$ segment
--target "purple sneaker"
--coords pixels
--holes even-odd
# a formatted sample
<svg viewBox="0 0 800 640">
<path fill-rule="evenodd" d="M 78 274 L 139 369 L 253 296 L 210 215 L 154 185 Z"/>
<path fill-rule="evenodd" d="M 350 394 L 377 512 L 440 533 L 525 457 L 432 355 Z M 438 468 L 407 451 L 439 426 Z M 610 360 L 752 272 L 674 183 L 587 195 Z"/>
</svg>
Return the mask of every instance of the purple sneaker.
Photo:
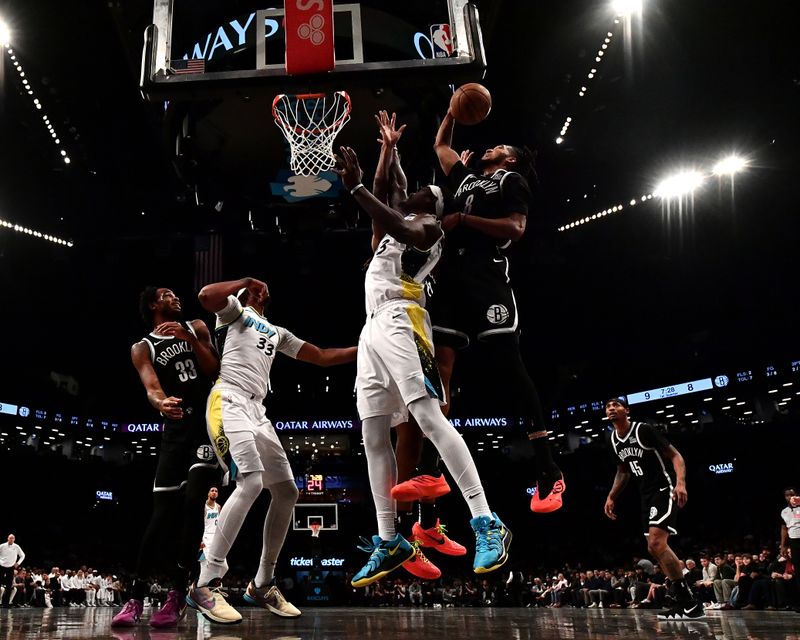
<svg viewBox="0 0 800 640">
<path fill-rule="evenodd" d="M 187 594 L 174 590 L 170 590 L 166 600 L 161 609 L 152 615 L 149 622 L 150 626 L 158 628 L 176 627 L 184 615 L 186 607 L 185 596 Z"/>
<path fill-rule="evenodd" d="M 111 624 L 112 627 L 131 627 L 137 624 L 141 616 L 143 609 L 143 605 L 142 601 L 135 599 L 130 599 L 125 605 L 120 613 L 113 617 Z"/>
</svg>

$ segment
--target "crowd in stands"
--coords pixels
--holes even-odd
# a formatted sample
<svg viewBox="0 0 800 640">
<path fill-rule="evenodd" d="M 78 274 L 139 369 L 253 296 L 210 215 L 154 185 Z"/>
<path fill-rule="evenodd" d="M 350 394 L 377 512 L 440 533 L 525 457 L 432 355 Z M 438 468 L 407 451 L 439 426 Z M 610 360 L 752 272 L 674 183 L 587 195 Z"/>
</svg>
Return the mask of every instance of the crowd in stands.
<svg viewBox="0 0 800 640">
<path fill-rule="evenodd" d="M 566 566 L 560 571 L 526 573 L 516 570 L 503 570 L 481 577 L 443 577 L 435 581 L 421 581 L 400 571 L 363 589 L 353 589 L 349 584 L 352 575 L 339 572 L 323 572 L 314 580 L 309 575 L 296 582 L 287 578 L 280 584 L 284 593 L 296 603 L 383 607 L 399 606 L 440 608 L 463 607 L 492 607 L 663 608 L 667 592 L 666 579 L 659 566 L 647 559 L 634 557 L 631 565 L 608 570 Z M 798 610 L 800 596 L 792 560 L 765 548 L 758 553 L 721 553 L 699 555 L 699 564 L 689 557 L 683 564 L 685 577 L 707 609 L 732 610 Z M 54 567 L 48 572 L 41 569 L 17 569 L 9 602 L 11 607 L 103 607 L 122 606 L 129 596 L 124 578 L 83 566 L 75 571 Z M 245 589 L 248 578 L 231 574 L 226 580 L 226 588 L 234 598 Z M 160 606 L 167 594 L 167 587 L 152 583 L 148 605 Z M 309 598 L 313 585 L 324 584 L 325 598 Z"/>
</svg>

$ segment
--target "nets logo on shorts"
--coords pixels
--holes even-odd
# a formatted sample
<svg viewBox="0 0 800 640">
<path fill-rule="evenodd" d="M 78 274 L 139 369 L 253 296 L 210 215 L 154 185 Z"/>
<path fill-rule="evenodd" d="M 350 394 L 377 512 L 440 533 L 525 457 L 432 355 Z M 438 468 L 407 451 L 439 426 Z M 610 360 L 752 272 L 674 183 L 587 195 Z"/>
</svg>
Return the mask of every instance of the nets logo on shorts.
<svg viewBox="0 0 800 640">
<path fill-rule="evenodd" d="M 650 508 L 649 517 L 651 520 L 655 518 L 658 512 L 657 508 L 653 506 L 653 507 Z"/>
<path fill-rule="evenodd" d="M 197 448 L 196 455 L 199 460 L 206 461 L 210 461 L 214 459 L 215 455 L 213 448 L 209 445 L 202 445 Z"/>
<path fill-rule="evenodd" d="M 487 310 L 486 317 L 489 322 L 493 324 L 501 324 L 507 321 L 509 317 L 508 309 L 503 304 L 493 304 Z"/>
</svg>

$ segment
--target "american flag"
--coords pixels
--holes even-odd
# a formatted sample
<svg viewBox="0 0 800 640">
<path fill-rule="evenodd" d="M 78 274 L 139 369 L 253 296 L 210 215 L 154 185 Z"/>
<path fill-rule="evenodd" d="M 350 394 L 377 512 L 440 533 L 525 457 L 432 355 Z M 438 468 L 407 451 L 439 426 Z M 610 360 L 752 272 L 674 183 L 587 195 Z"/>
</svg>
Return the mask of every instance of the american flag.
<svg viewBox="0 0 800 640">
<path fill-rule="evenodd" d="M 205 59 L 180 59 L 170 61 L 170 71 L 174 74 L 178 75 L 183 74 L 196 74 L 205 72 Z"/>
<path fill-rule="evenodd" d="M 194 240 L 194 291 L 198 291 L 207 284 L 218 282 L 222 281 L 222 238 L 220 234 L 211 233 L 197 236 Z"/>
</svg>

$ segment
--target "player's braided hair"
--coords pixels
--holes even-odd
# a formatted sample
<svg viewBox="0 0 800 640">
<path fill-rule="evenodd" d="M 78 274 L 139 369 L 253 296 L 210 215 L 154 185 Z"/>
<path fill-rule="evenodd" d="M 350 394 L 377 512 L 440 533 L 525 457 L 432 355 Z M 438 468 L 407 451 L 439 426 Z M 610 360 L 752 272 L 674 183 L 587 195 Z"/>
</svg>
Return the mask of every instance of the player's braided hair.
<svg viewBox="0 0 800 640">
<path fill-rule="evenodd" d="M 519 173 L 529 181 L 538 183 L 538 177 L 535 170 L 535 163 L 537 152 L 524 145 L 522 147 L 510 145 L 507 146 L 517 161 L 514 167 L 515 171 Z"/>
<path fill-rule="evenodd" d="M 145 324 L 149 327 L 152 325 L 153 319 L 153 311 L 149 305 L 157 301 L 158 288 L 153 286 L 148 286 L 140 293 L 139 300 L 139 308 L 140 314 Z"/>
</svg>

